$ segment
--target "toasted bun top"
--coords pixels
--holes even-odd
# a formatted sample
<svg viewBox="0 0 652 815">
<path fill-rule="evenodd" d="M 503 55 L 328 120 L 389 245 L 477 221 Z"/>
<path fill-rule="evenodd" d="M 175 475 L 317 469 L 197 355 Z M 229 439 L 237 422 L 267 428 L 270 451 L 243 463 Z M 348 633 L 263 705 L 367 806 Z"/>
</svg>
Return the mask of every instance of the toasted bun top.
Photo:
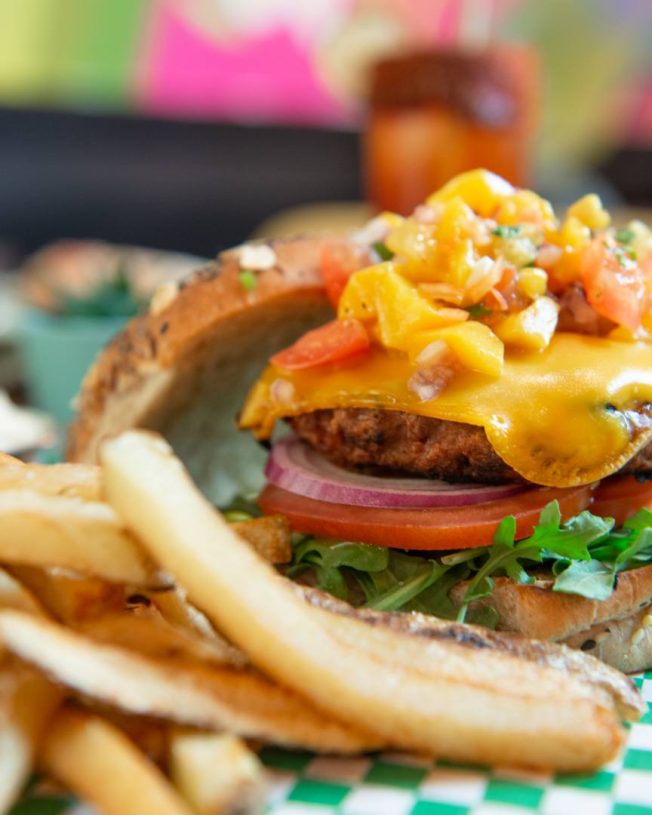
<svg viewBox="0 0 652 815">
<path fill-rule="evenodd" d="M 107 345 L 85 377 L 78 400 L 78 412 L 69 434 L 67 457 L 73 461 L 95 462 L 100 440 L 128 428 L 143 427 L 160 431 L 170 442 L 207 496 L 218 503 L 226 503 L 236 494 L 261 488 L 264 451 L 249 434 L 235 431 L 235 419 L 249 388 L 263 369 L 270 355 L 294 341 L 305 331 L 329 319 L 333 313 L 322 288 L 319 264 L 323 246 L 341 243 L 338 238 L 299 238 L 266 244 L 274 251 L 272 268 L 254 271 L 256 282 L 252 291 L 241 282 L 241 249 L 230 250 L 177 286 L 171 284 L 157 291 L 149 313 L 134 319 Z"/>
</svg>

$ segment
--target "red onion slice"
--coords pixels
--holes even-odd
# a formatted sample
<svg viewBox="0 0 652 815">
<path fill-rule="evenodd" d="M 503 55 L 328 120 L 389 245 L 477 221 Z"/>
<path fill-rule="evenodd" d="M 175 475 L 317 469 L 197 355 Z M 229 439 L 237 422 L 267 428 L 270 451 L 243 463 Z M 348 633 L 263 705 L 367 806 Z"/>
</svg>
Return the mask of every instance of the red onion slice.
<svg viewBox="0 0 652 815">
<path fill-rule="evenodd" d="M 493 501 L 524 491 L 527 487 L 518 484 L 498 485 L 456 484 L 425 478 L 404 478 L 373 476 L 349 471 L 334 465 L 296 437 L 288 436 L 274 445 L 266 466 L 265 474 L 269 482 L 286 490 L 302 496 L 326 502 L 368 507 L 401 508 L 459 507 Z"/>
</svg>

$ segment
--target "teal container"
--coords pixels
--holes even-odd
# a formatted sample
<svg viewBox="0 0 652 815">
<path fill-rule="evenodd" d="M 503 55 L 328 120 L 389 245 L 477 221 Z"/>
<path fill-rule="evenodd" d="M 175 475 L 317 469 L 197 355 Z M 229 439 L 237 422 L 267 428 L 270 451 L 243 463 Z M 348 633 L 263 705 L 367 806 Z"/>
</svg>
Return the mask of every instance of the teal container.
<svg viewBox="0 0 652 815">
<path fill-rule="evenodd" d="M 57 317 L 38 310 L 25 310 L 19 321 L 16 338 L 29 397 L 33 404 L 49 414 L 64 427 L 73 417 L 72 401 L 78 392 L 83 377 L 101 349 L 127 322 L 127 318 L 105 317 Z"/>
</svg>

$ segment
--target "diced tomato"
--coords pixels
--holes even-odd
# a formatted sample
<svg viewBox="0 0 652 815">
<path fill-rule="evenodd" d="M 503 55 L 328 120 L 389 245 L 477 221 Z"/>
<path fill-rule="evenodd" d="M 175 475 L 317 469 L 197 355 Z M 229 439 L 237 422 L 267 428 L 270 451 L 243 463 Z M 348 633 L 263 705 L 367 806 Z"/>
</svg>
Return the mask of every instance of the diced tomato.
<svg viewBox="0 0 652 815">
<path fill-rule="evenodd" d="M 340 244 L 342 245 L 325 246 L 321 253 L 320 260 L 320 267 L 325 290 L 329 299 L 336 308 L 343 291 L 351 275 L 368 264 L 369 260 L 367 253 L 360 247 L 352 245 Z"/>
<path fill-rule="evenodd" d="M 580 261 L 580 272 L 587 299 L 597 313 L 635 332 L 640 326 L 642 316 L 646 309 L 647 295 L 644 274 L 641 268 L 619 248 L 608 245 L 605 239 L 599 238 L 592 241 L 583 252 Z"/>
<path fill-rule="evenodd" d="M 601 482 L 595 493 L 594 500 L 591 510 L 594 514 L 606 517 L 614 517 L 618 526 L 642 508 L 652 509 L 652 481 L 640 483 L 631 475 L 623 475 L 608 478 Z"/>
<path fill-rule="evenodd" d="M 274 355 L 270 360 L 273 365 L 288 370 L 300 370 L 342 360 L 365 353 L 370 347 L 370 341 L 366 330 L 362 323 L 355 319 L 335 320 L 305 334 L 291 346 Z"/>
<path fill-rule="evenodd" d="M 587 486 L 569 489 L 535 488 L 508 498 L 470 506 L 426 509 L 380 509 L 329 503 L 301 496 L 269 484 L 259 496 L 259 503 L 265 513 L 286 515 L 294 530 L 322 536 L 369 543 L 384 547 L 426 551 L 462 549 L 490 545 L 498 524 L 506 516 L 512 514 L 516 517 L 517 537 L 525 537 L 531 533 L 538 520 L 542 508 L 553 499 L 558 499 L 563 517 L 568 518 L 588 507 L 592 490 Z"/>
</svg>

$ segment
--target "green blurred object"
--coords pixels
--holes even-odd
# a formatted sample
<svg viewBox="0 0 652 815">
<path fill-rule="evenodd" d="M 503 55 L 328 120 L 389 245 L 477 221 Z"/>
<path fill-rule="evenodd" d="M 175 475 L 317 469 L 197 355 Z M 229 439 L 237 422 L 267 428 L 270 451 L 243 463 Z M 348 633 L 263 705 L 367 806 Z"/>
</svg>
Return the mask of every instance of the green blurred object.
<svg viewBox="0 0 652 815">
<path fill-rule="evenodd" d="M 59 317 L 35 310 L 25 310 L 19 322 L 17 333 L 17 342 L 29 396 L 32 403 L 52 416 L 62 425 L 66 425 L 74 417 L 71 403 L 78 391 L 84 375 L 101 349 L 126 323 L 126 317 Z"/>
<path fill-rule="evenodd" d="M 540 179 L 551 187 L 568 173 L 583 169 L 609 152 L 623 135 L 624 125 L 631 115 L 632 89 L 649 68 L 652 27 L 649 0 L 521 0 L 514 3 L 501 28 L 502 35 L 529 42 L 536 47 L 541 60 L 543 81 L 541 119 L 537 149 Z"/>
</svg>

